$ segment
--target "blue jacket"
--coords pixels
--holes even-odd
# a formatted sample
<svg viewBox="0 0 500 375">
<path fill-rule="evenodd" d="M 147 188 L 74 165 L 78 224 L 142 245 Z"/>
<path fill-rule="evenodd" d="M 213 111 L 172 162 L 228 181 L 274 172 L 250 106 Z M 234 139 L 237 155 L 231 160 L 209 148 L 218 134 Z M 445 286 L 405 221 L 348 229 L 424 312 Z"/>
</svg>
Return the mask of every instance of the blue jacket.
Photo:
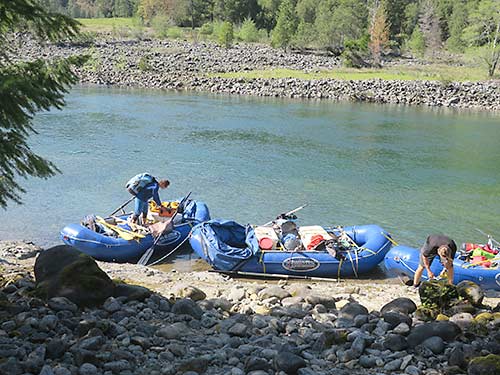
<svg viewBox="0 0 500 375">
<path fill-rule="evenodd" d="M 147 185 L 141 190 L 139 192 L 136 196 L 139 200 L 146 202 L 150 199 L 153 198 L 153 199 L 158 206 L 162 205 L 161 204 L 161 201 L 159 195 L 159 185 L 157 181 L 153 181 Z"/>
</svg>

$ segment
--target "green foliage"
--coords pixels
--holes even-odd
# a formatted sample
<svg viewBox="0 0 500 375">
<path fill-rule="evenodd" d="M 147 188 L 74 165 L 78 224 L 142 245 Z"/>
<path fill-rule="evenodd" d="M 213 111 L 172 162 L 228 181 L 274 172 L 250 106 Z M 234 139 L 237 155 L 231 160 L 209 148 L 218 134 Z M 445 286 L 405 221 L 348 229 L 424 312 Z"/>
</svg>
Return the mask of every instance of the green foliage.
<svg viewBox="0 0 500 375">
<path fill-rule="evenodd" d="M 449 37 L 446 42 L 447 47 L 450 51 L 457 52 L 463 52 L 465 47 L 465 43 L 462 37 L 463 31 L 467 24 L 467 17 L 466 8 L 465 4 L 461 1 L 457 1 L 453 6 L 451 16 L 448 25 L 449 33 Z"/>
<path fill-rule="evenodd" d="M 218 35 L 218 43 L 226 48 L 230 48 L 233 42 L 234 38 L 233 24 L 231 22 L 225 21 L 227 22 L 222 23 Z"/>
<path fill-rule="evenodd" d="M 211 23 L 206 23 L 201 26 L 199 30 L 200 34 L 205 35 L 212 35 L 214 32 L 214 27 L 213 23 L 209 22 Z"/>
<path fill-rule="evenodd" d="M 302 20 L 299 24 L 296 32 L 292 40 L 292 44 L 300 48 L 304 48 L 312 46 L 316 40 L 316 30 L 314 24 L 306 22 Z"/>
<path fill-rule="evenodd" d="M 255 42 L 259 41 L 259 33 L 254 21 L 250 18 L 246 18 L 241 27 L 239 31 L 238 35 L 240 39 L 246 42 Z"/>
<path fill-rule="evenodd" d="M 88 52 L 88 57 L 85 62 L 82 69 L 93 72 L 98 72 L 101 70 L 102 66 L 102 58 L 97 50 L 93 48 L 90 48 Z"/>
<path fill-rule="evenodd" d="M 297 27 L 297 22 L 298 20 L 295 12 L 294 1 L 292 0 L 283 0 L 279 8 L 279 14 L 277 20 L 276 26 L 273 30 L 271 36 L 271 42 L 274 47 L 278 47 L 285 48 L 289 46 Z"/>
<path fill-rule="evenodd" d="M 321 46 L 339 50 L 343 49 L 345 40 L 355 40 L 360 38 L 366 32 L 368 17 L 368 9 L 365 1 L 359 0 L 321 0 L 318 9 L 315 22 L 315 26 L 318 34 L 318 40 Z"/>
<path fill-rule="evenodd" d="M 447 281 L 442 280 L 438 281 L 424 281 L 419 289 L 420 299 L 423 307 L 435 310 L 442 312 L 458 302 L 460 298 L 456 286 L 448 284 Z"/>
<path fill-rule="evenodd" d="M 9 0 L 0 3 L 0 101 L 0 170 L 0 207 L 5 208 L 10 200 L 21 204 L 20 194 L 25 191 L 16 180 L 20 177 L 26 178 L 30 176 L 45 178 L 52 176 L 59 171 L 56 166 L 33 152 L 27 142 L 29 135 L 36 132 L 32 124 L 32 119 L 36 112 L 54 107 L 60 108 L 65 104 L 64 97 L 71 85 L 77 82 L 77 77 L 72 68 L 83 63 L 85 58 L 76 56 L 64 59 L 43 60 L 39 59 L 27 62 L 17 62 L 10 59 L 11 47 L 7 35 L 10 31 L 21 29 L 28 23 L 33 34 L 39 39 L 55 41 L 75 37 L 78 33 L 78 25 L 76 21 L 62 15 L 49 13 L 36 2 L 29 0 Z"/>
<path fill-rule="evenodd" d="M 139 70 L 142 71 L 148 71 L 152 70 L 152 67 L 149 60 L 149 56 L 147 55 L 142 55 L 139 60 L 137 65 Z"/>
<path fill-rule="evenodd" d="M 425 41 L 424 36 L 418 25 L 414 29 L 410 39 L 408 41 L 406 45 L 409 50 L 416 56 L 422 57 L 424 55 L 425 51 Z"/>
<path fill-rule="evenodd" d="M 116 60 L 114 66 L 116 71 L 124 71 L 126 70 L 128 66 L 128 62 L 125 56 L 126 55 L 120 54 Z"/>
<path fill-rule="evenodd" d="M 365 61 L 369 53 L 369 49 L 368 47 L 370 38 L 368 34 L 365 34 L 365 36 L 357 40 L 349 40 L 345 42 L 345 46 L 344 50 L 341 55 L 341 58 L 343 66 L 351 68 L 358 68 L 365 67 L 368 65 Z"/>
<path fill-rule="evenodd" d="M 151 26 L 155 32 L 156 36 L 162 38 L 166 38 L 168 35 L 168 30 L 171 25 L 169 17 L 160 14 L 153 17 L 151 21 Z"/>
</svg>

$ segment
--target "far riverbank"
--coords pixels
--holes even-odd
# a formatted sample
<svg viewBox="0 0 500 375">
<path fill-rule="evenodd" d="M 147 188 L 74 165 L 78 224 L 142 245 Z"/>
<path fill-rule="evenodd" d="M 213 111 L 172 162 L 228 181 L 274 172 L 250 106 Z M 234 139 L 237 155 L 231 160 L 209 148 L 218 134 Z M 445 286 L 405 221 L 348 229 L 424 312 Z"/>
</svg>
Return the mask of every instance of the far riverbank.
<svg viewBox="0 0 500 375">
<path fill-rule="evenodd" d="M 155 88 L 257 96 L 323 100 L 337 100 L 460 108 L 470 108 L 495 111 L 500 109 L 500 85 L 499 81 L 461 82 L 463 77 L 453 77 L 442 81 L 365 79 L 361 80 L 280 78 L 268 78 L 246 78 L 231 74 L 229 79 L 224 74 L 238 72 L 287 69 L 305 72 L 331 71 L 340 68 L 340 61 L 337 57 L 299 54 L 275 49 L 262 45 L 243 44 L 227 49 L 210 42 L 193 43 L 185 41 L 150 39 L 146 40 L 99 40 L 89 46 L 55 45 L 46 45 L 41 48 L 37 42 L 19 36 L 20 59 L 34 59 L 40 57 L 61 57 L 76 54 L 88 54 L 90 58 L 86 65 L 78 71 L 81 83 L 120 87 Z M 393 64 L 395 71 L 398 65 L 403 66 L 417 62 L 397 62 Z"/>
</svg>

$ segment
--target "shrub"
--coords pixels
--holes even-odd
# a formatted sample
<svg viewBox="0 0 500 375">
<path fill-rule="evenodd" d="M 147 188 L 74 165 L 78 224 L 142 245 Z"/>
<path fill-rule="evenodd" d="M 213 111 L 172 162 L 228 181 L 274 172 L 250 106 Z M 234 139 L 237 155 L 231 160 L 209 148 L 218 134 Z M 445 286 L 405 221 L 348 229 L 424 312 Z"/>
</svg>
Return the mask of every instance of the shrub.
<svg viewBox="0 0 500 375">
<path fill-rule="evenodd" d="M 199 32 L 203 35 L 212 35 L 214 31 L 214 27 L 213 23 L 204 23 L 200 28 Z"/>
<path fill-rule="evenodd" d="M 220 45 L 226 47 L 226 48 L 230 48 L 234 39 L 233 26 L 234 25 L 230 22 L 224 22 L 221 27 L 218 36 L 218 41 Z"/>
<path fill-rule="evenodd" d="M 148 71 L 152 69 L 151 65 L 149 61 L 149 57 L 146 55 L 142 55 L 138 62 L 138 69 L 142 71 Z"/>
<path fill-rule="evenodd" d="M 424 55 L 425 49 L 425 42 L 424 35 L 418 26 L 414 28 L 414 30 L 409 40 L 408 40 L 406 45 L 409 50 L 416 56 L 422 57 Z"/>
<path fill-rule="evenodd" d="M 163 15 L 155 15 L 151 21 L 151 25 L 157 36 L 161 38 L 166 38 L 168 35 L 168 30 L 170 26 L 170 20 L 167 16 Z"/>
<path fill-rule="evenodd" d="M 246 18 L 243 23 L 239 31 L 238 35 L 240 39 L 246 42 L 255 42 L 259 41 L 259 32 L 254 22 L 251 18 Z"/>
</svg>

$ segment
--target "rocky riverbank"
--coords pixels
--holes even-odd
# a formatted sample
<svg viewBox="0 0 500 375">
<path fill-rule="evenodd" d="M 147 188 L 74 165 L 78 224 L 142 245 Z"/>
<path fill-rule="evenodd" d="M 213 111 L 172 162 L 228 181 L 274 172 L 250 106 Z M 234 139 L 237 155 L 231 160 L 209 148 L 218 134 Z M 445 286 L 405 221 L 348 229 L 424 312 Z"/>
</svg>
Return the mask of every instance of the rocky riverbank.
<svg viewBox="0 0 500 375">
<path fill-rule="evenodd" d="M 126 41 L 116 40 L 97 41 L 92 46 L 46 45 L 42 47 L 37 43 L 24 37 L 17 37 L 19 58 L 24 59 L 52 56 L 68 56 L 74 54 L 87 54 L 91 56 L 87 64 L 78 71 L 81 83 L 123 87 L 156 88 L 273 97 L 312 99 L 346 100 L 367 102 L 483 109 L 488 110 L 500 110 L 500 82 L 475 82 L 399 81 L 374 79 L 357 81 L 328 79 L 316 80 L 288 79 L 230 79 L 213 76 L 217 73 L 278 68 L 312 71 L 336 69 L 340 64 L 339 59 L 332 56 L 305 55 L 273 49 L 267 46 L 242 44 L 226 49 L 209 42 L 192 43 L 179 41 L 159 40 Z"/>
<path fill-rule="evenodd" d="M 0 374 L 86 375 L 177 374 L 231 374 L 235 375 L 298 374 L 428 374 L 493 374 L 500 369 L 499 296 L 492 295 L 476 306 L 458 307 L 432 322 L 424 322 L 416 309 L 419 302 L 417 294 L 400 285 L 340 282 L 303 283 L 286 281 L 276 282 L 233 280 L 209 272 L 169 273 L 141 266 L 98 263 L 110 277 L 152 288 L 116 283 L 102 304 L 85 308 L 85 293 L 94 295 L 106 293 L 107 286 L 75 295 L 67 291 L 76 286 L 71 281 L 83 275 L 98 277 L 106 286 L 110 279 L 87 258 L 59 252 L 54 260 L 45 252 L 34 261 L 41 248 L 29 243 L 0 242 L 0 266 L 2 270 L 0 300 Z M 54 277 L 59 292 L 69 297 L 39 296 L 39 289 L 50 284 Z M 68 266 L 72 271 L 70 278 L 63 278 Z M 33 280 L 33 267 L 37 278 Z"/>
</svg>

